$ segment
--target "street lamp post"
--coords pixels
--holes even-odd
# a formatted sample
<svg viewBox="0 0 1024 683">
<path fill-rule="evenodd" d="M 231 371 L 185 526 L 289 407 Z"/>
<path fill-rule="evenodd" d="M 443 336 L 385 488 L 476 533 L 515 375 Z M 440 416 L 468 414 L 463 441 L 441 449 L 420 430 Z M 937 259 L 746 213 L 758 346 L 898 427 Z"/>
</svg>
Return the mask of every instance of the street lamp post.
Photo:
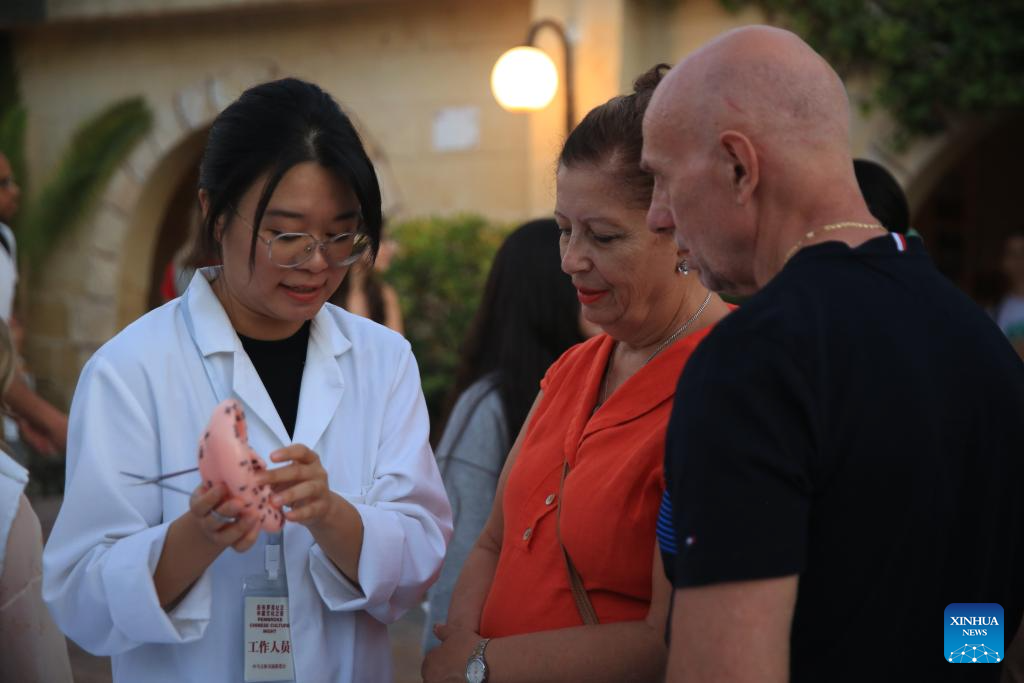
<svg viewBox="0 0 1024 683">
<path fill-rule="evenodd" d="M 538 31 L 548 27 L 557 34 L 562 44 L 564 56 L 566 119 L 566 135 L 570 132 L 575 123 L 573 51 L 564 27 L 557 21 L 550 19 L 543 19 L 534 22 L 530 25 L 525 44 L 505 52 L 496 62 L 491 75 L 492 92 L 501 106 L 509 111 L 537 111 L 547 106 L 554 97 L 558 84 L 557 70 L 549 56 L 534 46 Z"/>
</svg>

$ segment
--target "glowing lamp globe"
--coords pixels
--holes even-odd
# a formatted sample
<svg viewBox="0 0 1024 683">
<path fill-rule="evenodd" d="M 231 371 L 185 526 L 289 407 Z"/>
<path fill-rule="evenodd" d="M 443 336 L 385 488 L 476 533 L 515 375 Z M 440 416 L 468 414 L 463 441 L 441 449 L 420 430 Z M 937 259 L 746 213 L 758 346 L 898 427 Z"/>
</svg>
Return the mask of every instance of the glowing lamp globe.
<svg viewBox="0 0 1024 683">
<path fill-rule="evenodd" d="M 547 106 L 554 98 L 558 85 L 558 75 L 555 65 L 545 52 L 533 47 L 521 46 L 505 52 L 494 65 L 491 76 L 492 91 L 499 104 L 505 109 L 511 111 L 537 111 Z"/>
</svg>

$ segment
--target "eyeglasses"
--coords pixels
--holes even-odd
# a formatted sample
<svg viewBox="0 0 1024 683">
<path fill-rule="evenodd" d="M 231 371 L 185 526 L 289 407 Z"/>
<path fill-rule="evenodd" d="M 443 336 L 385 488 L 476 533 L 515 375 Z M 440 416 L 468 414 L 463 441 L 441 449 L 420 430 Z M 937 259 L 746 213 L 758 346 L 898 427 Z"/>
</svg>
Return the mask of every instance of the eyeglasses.
<svg viewBox="0 0 1024 683">
<path fill-rule="evenodd" d="M 268 258 L 272 264 L 284 268 L 296 268 L 310 260 L 318 249 L 322 252 L 328 265 L 332 267 L 347 267 L 355 263 L 366 254 L 370 246 L 369 236 L 360 230 L 362 226 L 362 217 L 358 213 L 345 221 L 346 226 L 351 225 L 351 229 L 323 240 L 319 239 L 308 233 L 277 233 L 267 237 L 260 233 L 274 233 L 269 230 L 256 230 L 249 221 L 234 208 L 235 214 L 252 229 L 256 232 L 257 238 L 268 247 Z"/>
</svg>

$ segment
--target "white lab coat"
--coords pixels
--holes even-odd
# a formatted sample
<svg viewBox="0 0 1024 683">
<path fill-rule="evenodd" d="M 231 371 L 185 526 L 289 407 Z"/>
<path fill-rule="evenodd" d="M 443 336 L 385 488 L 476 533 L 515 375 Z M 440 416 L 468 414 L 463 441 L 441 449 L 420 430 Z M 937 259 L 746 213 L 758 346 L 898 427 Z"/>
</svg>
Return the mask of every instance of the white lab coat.
<svg viewBox="0 0 1024 683">
<path fill-rule="evenodd" d="M 289 437 L 263 385 L 208 282 L 217 269 L 197 272 L 184 296 L 140 318 L 96 352 L 83 370 L 71 407 L 66 496 L 44 554 L 44 597 L 61 629 L 88 651 L 112 656 L 116 682 L 242 681 L 243 661 L 242 578 L 262 572 L 266 535 L 244 555 L 226 549 L 170 613 L 160 608 L 152 578 L 169 524 L 188 510 L 188 496 L 151 486 L 134 486 L 119 470 L 154 475 L 195 466 L 198 440 L 216 403 L 231 396 L 241 400 L 247 413 L 250 445 L 262 456 L 293 442 L 306 444 L 320 455 L 332 488 L 356 506 L 365 527 L 359 567 L 360 591 L 335 568 L 302 524 L 285 523 L 284 542 L 296 680 L 305 683 L 390 681 L 392 677 L 387 626 L 416 604 L 438 574 L 451 530 L 450 508 L 428 442 L 428 421 L 416 364 L 408 343 L 394 332 L 328 304 L 313 318 L 293 441 Z M 191 491 L 200 482 L 197 472 L 171 481 Z"/>
</svg>

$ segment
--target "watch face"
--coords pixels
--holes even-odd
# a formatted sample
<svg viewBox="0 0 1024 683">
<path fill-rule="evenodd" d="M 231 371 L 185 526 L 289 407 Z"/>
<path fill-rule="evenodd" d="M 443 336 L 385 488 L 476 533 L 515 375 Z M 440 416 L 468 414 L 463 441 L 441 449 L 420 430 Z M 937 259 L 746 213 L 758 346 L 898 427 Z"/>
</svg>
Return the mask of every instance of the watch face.
<svg viewBox="0 0 1024 683">
<path fill-rule="evenodd" d="M 466 676 L 469 683 L 482 683 L 485 679 L 486 668 L 484 662 L 479 659 L 473 659 L 468 663 Z"/>
</svg>

